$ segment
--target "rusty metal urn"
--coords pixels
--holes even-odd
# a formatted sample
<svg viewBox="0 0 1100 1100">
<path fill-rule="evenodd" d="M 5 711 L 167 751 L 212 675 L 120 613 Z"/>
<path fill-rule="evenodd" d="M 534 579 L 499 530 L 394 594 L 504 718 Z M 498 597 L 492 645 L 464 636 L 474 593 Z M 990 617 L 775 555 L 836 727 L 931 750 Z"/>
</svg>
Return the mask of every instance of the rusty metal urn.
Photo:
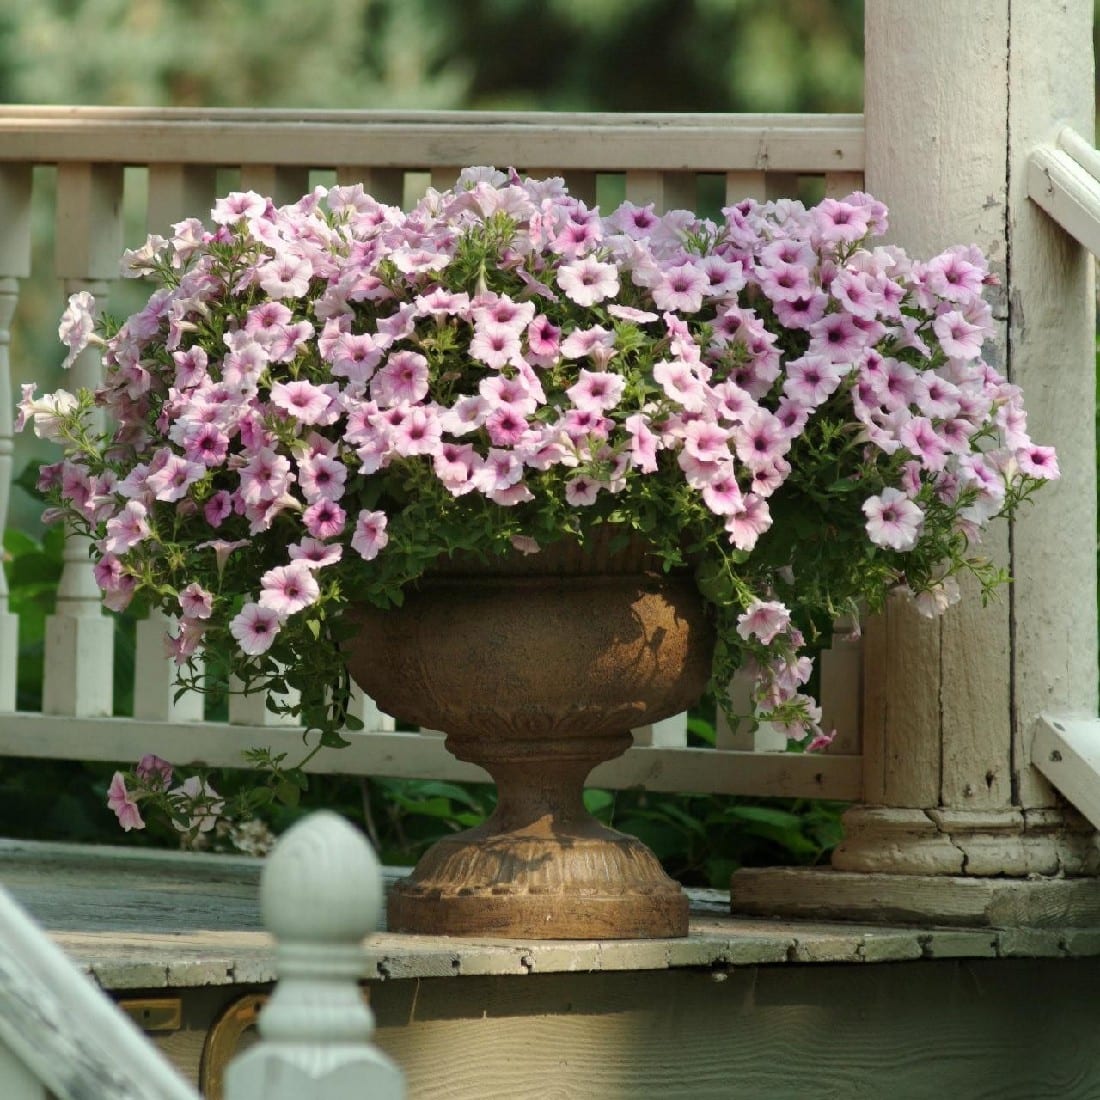
<svg viewBox="0 0 1100 1100">
<path fill-rule="evenodd" d="M 388 896 L 388 925 L 391 931 L 519 938 L 646 938 L 686 935 L 688 899 L 644 844 L 597 822 L 582 805 L 583 784 L 591 768 L 624 752 L 631 745 L 630 729 L 679 713 L 700 697 L 709 675 L 714 633 L 692 579 L 648 571 L 643 547 L 613 554 L 561 543 L 525 560 L 518 555 L 489 565 L 453 566 L 425 577 L 400 608 L 357 612 L 360 630 L 347 646 L 351 675 L 381 708 L 401 720 L 446 732 L 446 746 L 457 758 L 481 765 L 498 785 L 498 808 L 481 826 L 439 840 Z"/>
</svg>

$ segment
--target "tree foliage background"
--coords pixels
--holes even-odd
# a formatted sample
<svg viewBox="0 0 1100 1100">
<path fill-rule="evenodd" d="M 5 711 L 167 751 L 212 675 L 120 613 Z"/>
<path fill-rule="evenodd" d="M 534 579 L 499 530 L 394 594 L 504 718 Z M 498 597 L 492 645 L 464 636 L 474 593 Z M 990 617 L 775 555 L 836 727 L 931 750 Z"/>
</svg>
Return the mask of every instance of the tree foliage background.
<svg viewBox="0 0 1100 1100">
<path fill-rule="evenodd" d="M 318 0 L 39 0 L 5 5 L 0 18 L 0 98 L 6 102 L 246 107 L 554 109 L 558 110 L 728 111 L 859 110 L 861 102 L 862 0 Z"/>
</svg>

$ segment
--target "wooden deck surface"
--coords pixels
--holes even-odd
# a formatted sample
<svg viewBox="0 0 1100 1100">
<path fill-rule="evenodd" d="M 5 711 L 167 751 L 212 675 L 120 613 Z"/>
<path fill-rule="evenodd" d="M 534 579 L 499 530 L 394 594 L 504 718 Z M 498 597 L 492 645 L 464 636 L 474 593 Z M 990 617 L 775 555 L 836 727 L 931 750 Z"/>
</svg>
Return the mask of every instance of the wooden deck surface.
<svg viewBox="0 0 1100 1100">
<path fill-rule="evenodd" d="M 258 904 L 259 860 L 246 857 L 0 840 L 0 881 L 103 987 L 113 990 L 253 984 L 274 980 L 273 942 L 262 929 Z M 1100 930 L 1018 929 L 966 930 L 731 918 L 727 896 L 719 891 L 692 891 L 691 931 L 687 939 L 646 941 L 524 941 L 412 936 L 380 932 L 368 939 L 363 977 L 386 979 L 665 969 L 769 964 L 862 963 L 931 958 L 1053 957 L 1100 955 Z M 386 870 L 391 879 L 403 872 Z"/>
<path fill-rule="evenodd" d="M 725 894 L 694 891 L 690 935 L 680 940 L 595 942 L 476 940 L 377 933 L 366 942 L 363 972 L 377 1026 L 374 1040 L 406 1070 L 410 1098 L 439 1097 L 441 1081 L 455 1100 L 731 1100 L 808 1100 L 895 1097 L 899 1100 L 1095 1100 L 1100 1094 L 1100 1073 L 1091 1042 L 1100 1023 L 1100 957 L 1100 942 L 1100 930 L 919 928 L 740 919 L 729 916 Z M 250 1003 L 275 979 L 273 942 L 261 928 L 258 901 L 260 861 L 249 858 L 0 841 L 0 881 L 99 984 L 121 999 L 168 997 L 183 1006 L 177 1029 L 150 1034 L 157 1046 L 215 1099 L 226 1059 L 252 1036 Z"/>
</svg>

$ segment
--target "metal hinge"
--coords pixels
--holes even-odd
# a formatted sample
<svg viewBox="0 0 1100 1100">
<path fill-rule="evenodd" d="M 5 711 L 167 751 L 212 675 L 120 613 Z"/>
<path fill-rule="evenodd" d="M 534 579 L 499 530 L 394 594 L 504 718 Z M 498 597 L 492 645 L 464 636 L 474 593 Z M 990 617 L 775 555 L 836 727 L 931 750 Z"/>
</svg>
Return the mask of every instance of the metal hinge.
<svg viewBox="0 0 1100 1100">
<path fill-rule="evenodd" d="M 146 1032 L 159 1032 L 179 1030 L 182 1022 L 182 998 L 148 998 L 124 999 L 117 1002 L 119 1006 L 139 1028 Z"/>
</svg>

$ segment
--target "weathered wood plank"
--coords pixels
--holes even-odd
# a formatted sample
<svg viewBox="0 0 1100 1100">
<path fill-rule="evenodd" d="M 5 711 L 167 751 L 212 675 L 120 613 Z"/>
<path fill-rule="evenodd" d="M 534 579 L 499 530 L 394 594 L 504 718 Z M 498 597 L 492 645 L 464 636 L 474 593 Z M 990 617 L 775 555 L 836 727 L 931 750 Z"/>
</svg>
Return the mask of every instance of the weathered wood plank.
<svg viewBox="0 0 1100 1100">
<path fill-rule="evenodd" d="M 1100 1021 L 1094 990 L 1100 967 L 1094 962 L 1077 973 L 1072 962 L 978 960 L 920 964 L 900 962 L 879 966 L 763 967 L 749 973 L 632 973 L 533 977 L 520 982 L 489 978 L 390 983 L 371 989 L 379 1045 L 406 1066 L 410 1097 L 438 1096 L 439 1080 L 447 1080 L 447 1095 L 464 1100 L 552 1095 L 556 1098 L 624 1097 L 717 1100 L 895 1096 L 923 1100 L 947 1096 L 979 1100 L 1088 1100 L 1100 1091 L 1100 1078 L 1089 1040 Z M 1034 1004 L 1046 1006 L 1038 1019 Z"/>
<path fill-rule="evenodd" d="M 0 891 L 0 1037 L 0 1041 L 61 1100 L 81 1100 L 90 1096 L 108 1096 L 122 1100 L 197 1100 L 197 1095 L 143 1039 L 127 1018 L 99 991 L 1 888 Z"/>
<path fill-rule="evenodd" d="M 296 727 L 228 726 L 210 723 L 165 723 L 125 719 L 83 719 L 77 724 L 51 715 L 20 713 L 4 716 L 0 728 L 0 752 L 7 755 L 128 762 L 150 751 L 181 766 L 198 762 L 213 767 L 241 767 L 244 749 L 265 746 L 294 756 L 301 752 L 301 730 Z M 811 797 L 853 802 L 861 792 L 861 762 L 858 756 L 783 753 L 721 752 L 707 748 L 670 748 L 635 746 L 620 758 L 594 769 L 589 781 L 592 786 L 612 788 L 641 787 L 646 789 L 741 794 L 766 797 Z M 482 782 L 488 778 L 478 767 L 455 760 L 445 749 L 441 738 L 409 733 L 376 731 L 350 737 L 351 746 L 338 750 L 322 749 L 307 767 L 307 771 L 329 774 L 404 776 Z"/>
<path fill-rule="evenodd" d="M 1069 926 L 1090 928 L 1100 926 L 1100 880 L 1093 878 L 1045 878 L 1021 879 L 968 877 L 944 875 L 901 875 L 859 871 L 850 872 L 823 868 L 742 868 L 734 874 L 731 885 L 731 904 L 735 912 L 751 916 L 779 915 L 787 919 L 888 921 L 998 928 L 1018 926 L 1048 929 L 1057 940 Z"/>
<path fill-rule="evenodd" d="M 138 111 L 68 108 L 50 110 L 5 108 L 0 113 L 0 160 L 46 163 L 81 161 L 128 164 L 189 163 L 212 165 L 271 164 L 321 167 L 351 164 L 397 167 L 482 163 L 556 165 L 564 169 L 723 171 L 736 169 L 805 172 L 861 170 L 863 158 L 862 119 L 857 115 L 581 115 L 436 112 L 395 114 L 345 113 Z"/>
<path fill-rule="evenodd" d="M 1013 530 L 1011 603 L 1013 620 L 1014 693 L 1013 768 L 1023 806 L 1051 805 L 1051 788 L 1030 764 L 1030 741 L 1034 723 L 1041 714 L 1096 715 L 1098 710 L 1097 633 L 1094 259 L 1075 240 L 1058 230 L 1028 197 L 1028 153 L 1040 144 L 1049 142 L 1057 126 L 1069 125 L 1079 134 L 1094 135 L 1092 27 L 1095 13 L 1089 0 L 1072 0 L 1059 6 L 1057 19 L 1051 20 L 1045 5 L 1012 5 L 1009 75 L 1013 92 L 1009 100 L 1009 193 L 1012 216 L 1008 223 L 1011 288 L 1008 323 L 1011 380 L 1024 389 L 1029 430 L 1036 441 L 1057 445 L 1062 477 L 1019 514 Z"/>
<path fill-rule="evenodd" d="M 1029 756 L 1035 766 L 1096 828 L 1100 829 L 1100 719 L 1070 718 L 1044 716 L 1036 723 L 1033 739 L 1029 748 Z"/>
</svg>

